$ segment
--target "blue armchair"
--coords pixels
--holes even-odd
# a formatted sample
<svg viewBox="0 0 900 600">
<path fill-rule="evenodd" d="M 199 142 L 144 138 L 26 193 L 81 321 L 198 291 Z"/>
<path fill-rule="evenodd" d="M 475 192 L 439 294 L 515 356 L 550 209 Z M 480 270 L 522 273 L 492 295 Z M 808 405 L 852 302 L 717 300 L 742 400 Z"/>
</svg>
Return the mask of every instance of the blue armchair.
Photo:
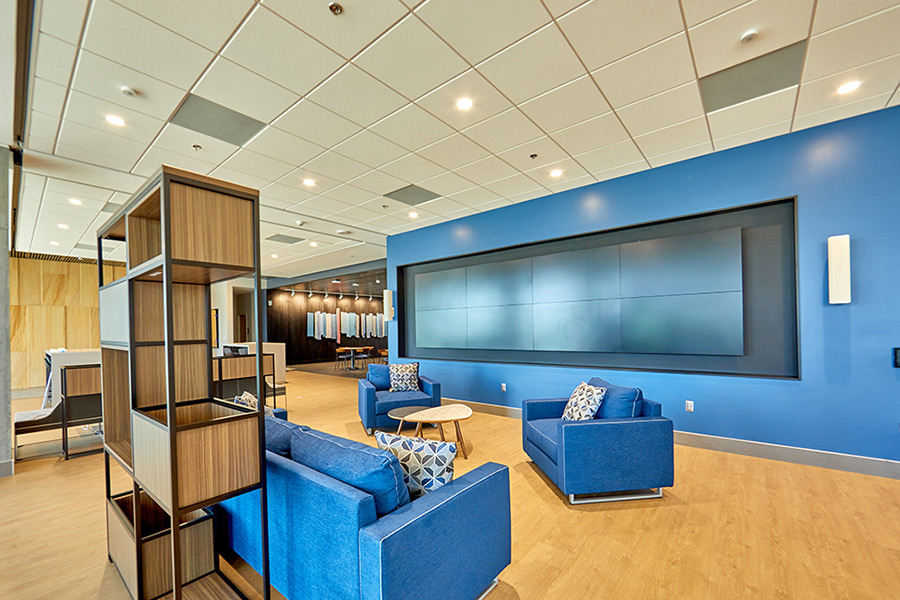
<svg viewBox="0 0 900 600">
<path fill-rule="evenodd" d="M 441 390 L 440 383 L 426 377 L 419 376 L 419 391 L 395 392 L 389 392 L 390 385 L 389 366 L 373 364 L 369 368 L 366 378 L 359 380 L 358 389 L 358 410 L 363 426 L 369 435 L 373 434 L 375 428 L 395 428 L 399 425 L 399 421 L 389 418 L 387 413 L 393 409 L 408 406 L 418 406 L 435 407 L 441 405 Z"/>
<path fill-rule="evenodd" d="M 591 385 L 603 385 L 609 389 L 597 418 L 585 421 L 565 421 L 561 419 L 568 399 L 523 400 L 523 444 L 525 452 L 568 498 L 570 504 L 653 498 L 662 497 L 662 487 L 672 487 L 674 480 L 673 422 L 661 416 L 661 404 L 643 398 L 639 389 L 614 386 L 600 380 L 592 380 Z"/>
</svg>

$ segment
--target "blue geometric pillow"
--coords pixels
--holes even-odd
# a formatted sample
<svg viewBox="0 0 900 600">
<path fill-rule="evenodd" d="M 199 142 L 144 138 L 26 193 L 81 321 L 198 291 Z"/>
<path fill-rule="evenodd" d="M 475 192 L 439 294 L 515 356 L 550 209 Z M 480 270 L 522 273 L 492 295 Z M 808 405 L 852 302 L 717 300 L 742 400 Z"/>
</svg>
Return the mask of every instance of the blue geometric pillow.
<svg viewBox="0 0 900 600">
<path fill-rule="evenodd" d="M 379 448 L 387 450 L 397 456 L 404 473 L 404 480 L 410 492 L 410 497 L 415 498 L 451 482 L 453 478 L 453 461 L 457 453 L 456 443 L 434 441 L 418 438 L 401 436 L 385 432 L 377 431 L 375 435 Z"/>
<path fill-rule="evenodd" d="M 419 385 L 418 381 L 419 375 L 419 362 L 412 363 L 397 363 L 389 365 L 390 383 L 390 392 L 409 391 L 419 391 Z"/>
</svg>

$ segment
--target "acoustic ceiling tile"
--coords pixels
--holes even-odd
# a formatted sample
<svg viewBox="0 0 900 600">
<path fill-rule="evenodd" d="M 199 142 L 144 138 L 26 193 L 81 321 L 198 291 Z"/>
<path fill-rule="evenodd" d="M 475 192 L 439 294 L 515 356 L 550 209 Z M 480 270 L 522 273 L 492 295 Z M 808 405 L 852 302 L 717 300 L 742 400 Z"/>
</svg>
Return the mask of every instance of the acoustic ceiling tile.
<svg viewBox="0 0 900 600">
<path fill-rule="evenodd" d="M 589 2 L 563 16 L 558 22 L 589 70 L 594 70 L 670 36 L 683 29 L 683 24 L 678 0 L 634 0 L 627 2 Z"/>
<path fill-rule="evenodd" d="M 494 0 L 487 2 L 480 0 L 430 0 L 416 11 L 417 15 L 472 64 L 478 63 L 549 22 L 550 18 L 539 0 Z"/>
<path fill-rule="evenodd" d="M 544 3 L 554 17 L 559 17 L 581 4 L 585 3 L 585 0 L 544 0 Z"/>
<path fill-rule="evenodd" d="M 585 73 L 584 68 L 557 27 L 551 23 L 482 63 L 477 65 L 477 69 L 513 102 L 520 103 L 574 79 Z"/>
<path fill-rule="evenodd" d="M 394 143 L 368 130 L 364 130 L 335 146 L 332 150 L 346 156 L 356 160 L 371 167 L 377 167 L 405 155 L 408 151 Z"/>
<path fill-rule="evenodd" d="M 583 187 L 598 182 L 592 175 L 587 174 L 580 177 L 576 177 L 571 179 L 564 179 L 556 183 L 548 184 L 547 187 L 552 193 L 558 193 L 577 188 Z"/>
<path fill-rule="evenodd" d="M 405 156 L 385 165 L 381 166 L 380 170 L 410 183 L 416 183 L 435 176 L 445 171 L 442 167 L 419 155 L 410 153 Z"/>
<path fill-rule="evenodd" d="M 360 126 L 327 109 L 305 99 L 295 105 L 274 122 L 272 126 L 327 148 L 347 138 L 361 130 Z"/>
<path fill-rule="evenodd" d="M 354 63 L 381 81 L 411 100 L 420 96 L 457 76 L 469 67 L 451 48 L 416 17 L 411 14 L 377 40 L 354 59 Z"/>
<path fill-rule="evenodd" d="M 237 150 L 237 146 L 169 122 L 154 142 L 154 146 L 188 156 L 195 156 L 202 161 L 217 164 L 222 162 Z M 195 149 L 193 145 L 199 145 L 200 149 Z"/>
<path fill-rule="evenodd" d="M 252 151 L 245 148 L 238 151 L 223 163 L 223 167 L 260 177 L 268 183 L 279 179 L 292 170 L 295 166 Z"/>
<path fill-rule="evenodd" d="M 466 72 L 416 101 L 417 104 L 441 120 L 458 129 L 463 129 L 512 107 L 511 103 L 479 73 L 473 69 Z M 460 110 L 457 106 L 457 101 L 465 97 L 472 101 L 472 107 L 467 110 Z"/>
<path fill-rule="evenodd" d="M 787 2 L 780 0 L 755 0 L 689 29 L 689 33 L 699 76 L 705 76 L 760 56 L 807 38 L 815 0 L 794 0 Z M 761 34 L 756 39 L 748 43 L 741 43 L 741 36 L 750 28 L 756 28 Z"/>
<path fill-rule="evenodd" d="M 645 156 L 649 158 L 671 153 L 710 142 L 710 138 L 706 120 L 703 116 L 683 122 L 636 137 L 635 140 Z"/>
<path fill-rule="evenodd" d="M 709 153 L 713 151 L 712 144 L 708 141 L 697 145 L 680 149 L 675 151 L 647 158 L 653 168 L 654 168 L 677 162 L 679 162 Z"/>
<path fill-rule="evenodd" d="M 710 130 L 714 139 L 732 136 L 748 131 L 758 129 L 778 122 L 789 121 L 793 115 L 798 86 L 790 88 L 725 108 L 708 114 Z"/>
<path fill-rule="evenodd" d="M 605 146 L 621 140 L 628 139 L 629 135 L 616 115 L 611 112 L 600 116 L 552 134 L 552 139 L 571 155 L 580 154 L 596 148 Z"/>
<path fill-rule="evenodd" d="M 196 173 L 207 174 L 216 168 L 217 164 L 204 161 L 192 156 L 181 154 L 154 146 L 148 149 L 131 172 L 144 177 L 148 177 L 152 175 L 164 164 Z"/>
<path fill-rule="evenodd" d="M 337 17 L 329 10 L 326 3 L 313 4 L 292 0 L 266 0 L 265 5 L 307 33 L 345 58 L 349 59 L 368 45 L 401 18 L 408 10 L 399 0 L 368 0 L 358 3 L 344 4 L 345 10 Z"/>
<path fill-rule="evenodd" d="M 531 192 L 537 189 L 544 189 L 541 185 L 526 175 L 520 173 L 515 175 L 486 184 L 484 188 L 504 198 L 512 197 L 524 193 Z M 455 195 L 454 199 L 470 206 L 475 206 L 480 203 L 475 201 L 479 197 L 474 195 L 471 198 L 465 193 Z M 482 203 L 487 200 L 481 200 Z"/>
<path fill-rule="evenodd" d="M 803 83 L 800 88 L 800 94 L 797 106 L 797 115 L 803 115 L 859 101 L 871 97 L 893 92 L 900 80 L 900 54 L 813 81 Z M 858 80 L 861 85 L 854 91 L 840 95 L 837 90 L 842 84 Z"/>
<path fill-rule="evenodd" d="M 445 216 L 453 212 L 461 210 L 466 208 L 466 206 L 449 198 L 443 197 L 428 201 L 418 206 L 422 209 L 435 214 Z"/>
<path fill-rule="evenodd" d="M 72 85 L 73 89 L 153 117 L 166 120 L 170 117 L 185 96 L 185 91 L 174 86 L 109 60 L 86 50 L 81 53 L 77 70 Z M 122 88 L 128 86 L 138 93 L 133 96 L 127 96 L 122 93 Z"/>
<path fill-rule="evenodd" d="M 792 131 L 796 131 L 847 118 L 870 112 L 884 108 L 891 96 L 890 92 L 861 100 L 837 106 L 817 112 L 795 116 Z"/>
<path fill-rule="evenodd" d="M 636 145 L 631 139 L 621 141 L 574 156 L 575 160 L 589 172 L 594 175 L 625 165 L 645 160 L 643 156 Z"/>
<path fill-rule="evenodd" d="M 91 15 L 83 43 L 84 48 L 114 61 L 183 89 L 188 89 L 201 74 L 213 57 L 213 53 L 199 45 L 109 0 L 97 0 L 92 4 Z M 161 3 L 140 3 L 148 7 Z M 200 19 L 199 23 L 205 25 L 207 19 Z"/>
<path fill-rule="evenodd" d="M 791 119 L 775 123 L 758 128 L 727 136 L 719 137 L 714 137 L 715 150 L 718 151 L 748 144 L 773 137 L 789 133 L 791 126 Z"/>
<path fill-rule="evenodd" d="M 303 164 L 312 158 L 323 152 L 325 148 L 274 127 L 267 127 L 247 144 L 246 148 L 263 155 L 284 161 L 295 166 Z"/>
<path fill-rule="evenodd" d="M 526 175 L 548 189 L 556 191 L 553 187 L 563 182 L 582 178 L 590 174 L 572 158 L 567 158 L 526 172 Z M 561 171 L 559 175 L 554 176 L 556 171 Z"/>
<path fill-rule="evenodd" d="M 39 112 L 58 117 L 61 115 L 67 92 L 67 87 L 43 79 L 35 78 L 33 82 L 31 93 L 31 109 Z"/>
<path fill-rule="evenodd" d="M 636 136 L 694 118 L 704 114 L 697 83 L 695 81 L 618 109 L 618 113 L 631 135 Z"/>
<path fill-rule="evenodd" d="M 582 77 L 543 94 L 521 105 L 521 110 L 546 132 L 551 133 L 610 111 L 610 107 L 589 75 Z"/>
<path fill-rule="evenodd" d="M 101 130 L 108 131 L 112 134 L 141 142 L 146 146 L 153 140 L 163 127 L 164 121 L 142 114 L 94 97 L 75 91 L 70 94 L 65 120 Z M 106 121 L 106 115 L 113 115 L 125 120 L 125 126 L 115 126 Z"/>
<path fill-rule="evenodd" d="M 406 181 L 380 170 L 372 170 L 350 181 L 351 184 L 355 186 L 378 195 L 384 195 L 409 184 Z"/>
<path fill-rule="evenodd" d="M 221 166 L 211 172 L 210 176 L 240 185 L 246 186 L 257 190 L 272 182 L 271 180 L 251 174 Z"/>
<path fill-rule="evenodd" d="M 543 132 L 536 126 L 517 108 L 512 108 L 500 114 L 485 120 L 463 131 L 463 134 L 491 152 L 498 153 L 526 142 L 543 136 Z"/>
<path fill-rule="evenodd" d="M 472 182 L 454 173 L 448 171 L 434 177 L 422 181 L 418 184 L 424 188 L 442 196 L 449 196 L 454 194 L 475 187 Z"/>
<path fill-rule="evenodd" d="M 466 137 L 460 134 L 455 134 L 419 150 L 418 154 L 447 169 L 454 169 L 458 167 L 475 161 L 481 158 L 488 156 L 488 152 Z M 430 176 L 438 175 L 434 173 Z"/>
<path fill-rule="evenodd" d="M 180 0 L 154 0 L 150 2 L 143 0 L 115 0 L 116 2 L 182 36 L 204 46 L 213 51 L 218 51 L 241 21 L 254 5 L 253 0 L 194 0 L 187 2 Z"/>
<path fill-rule="evenodd" d="M 196 95 L 266 123 L 271 121 L 287 109 L 300 98 L 297 94 L 277 85 L 249 70 L 220 56 L 205 75 L 194 91 Z"/>
<path fill-rule="evenodd" d="M 35 76 L 67 87 L 71 74 L 76 54 L 76 46 L 42 33 L 38 35 L 35 72 Z"/>
<path fill-rule="evenodd" d="M 277 183 L 296 188 L 303 191 L 315 194 L 320 194 L 343 183 L 303 166 L 286 175 L 278 180 Z M 312 182 L 312 185 L 306 185 L 304 181 Z"/>
<path fill-rule="evenodd" d="M 129 168 L 119 169 L 128 171 L 147 147 L 147 143 L 142 143 L 102 129 L 89 127 L 75 122 L 66 120 L 62 124 L 59 136 L 59 144 L 75 148 L 79 148 L 112 158 L 116 159 L 116 164 L 130 163 Z M 105 161 L 108 166 L 111 161 Z"/>
<path fill-rule="evenodd" d="M 308 98 L 318 104 L 329 109 L 362 126 L 368 126 L 408 103 L 401 95 L 375 79 L 354 65 L 348 63 L 340 71 L 311 93 Z"/>
<path fill-rule="evenodd" d="M 352 205 L 357 206 L 377 198 L 377 196 L 371 192 L 362 189 L 349 184 L 342 184 L 323 193 L 322 195 L 329 198 L 338 200 Z"/>
<path fill-rule="evenodd" d="M 694 66 L 686 35 L 682 32 L 592 72 L 594 78 L 613 107 L 620 107 L 694 80 L 695 76 Z"/>
<path fill-rule="evenodd" d="M 649 169 L 650 167 L 646 160 L 642 159 L 641 160 L 611 168 L 611 169 L 591 173 L 597 181 L 605 181 L 629 175 L 638 172 Z"/>
<path fill-rule="evenodd" d="M 551 137 L 543 136 L 497 154 L 497 156 L 519 170 L 524 171 L 566 158 L 569 156 Z M 593 146 L 591 142 L 587 140 L 587 144 Z"/>
<path fill-rule="evenodd" d="M 446 137 L 454 132 L 454 130 L 416 104 L 410 103 L 371 126 L 369 129 L 411 151 L 415 150 Z"/>
<path fill-rule="evenodd" d="M 489 156 L 454 170 L 455 173 L 480 185 L 517 174 L 517 170 L 495 156 Z"/>
<path fill-rule="evenodd" d="M 818 0 L 812 33 L 814 35 L 827 31 L 892 7 L 897 4 L 896 0 L 869 0 L 857 2 L 848 2 L 844 0 Z"/>
<path fill-rule="evenodd" d="M 224 56 L 254 72 L 300 95 L 305 94 L 337 70 L 345 61 L 342 57 L 263 6 L 258 9 L 243 25 L 224 51 Z M 298 68 L 298 60 L 302 62 L 302 68 Z"/>
<path fill-rule="evenodd" d="M 472 207 L 476 206 L 485 202 L 497 200 L 503 198 L 500 194 L 488 189 L 481 187 L 476 187 L 452 195 L 451 199 L 465 206 Z M 523 188 L 511 183 L 509 187 L 515 187 L 515 191 L 519 191 Z M 513 177 L 519 177 L 529 181 L 527 177 L 523 175 L 517 175 Z M 531 188 L 537 185 L 533 182 L 531 182 Z M 498 181 L 498 187 L 503 187 Z"/>
<path fill-rule="evenodd" d="M 814 36 L 810 39 L 806 64 L 804 71 L 804 80 L 812 80 L 900 53 L 900 36 L 896 35 L 900 28 L 900 6 L 893 8 L 819 35 Z"/>
<path fill-rule="evenodd" d="M 367 166 L 354 160 L 333 152 L 329 152 L 320 155 L 304 164 L 303 168 L 319 173 L 340 182 L 346 182 L 371 170 Z"/>
<path fill-rule="evenodd" d="M 71 44 L 78 44 L 85 18 L 88 0 L 43 0 L 41 4 L 39 30 Z"/>
<path fill-rule="evenodd" d="M 746 3 L 751 0 L 681 0 L 685 15 L 686 21 L 689 27 L 695 25 L 726 12 L 742 4 Z"/>
</svg>

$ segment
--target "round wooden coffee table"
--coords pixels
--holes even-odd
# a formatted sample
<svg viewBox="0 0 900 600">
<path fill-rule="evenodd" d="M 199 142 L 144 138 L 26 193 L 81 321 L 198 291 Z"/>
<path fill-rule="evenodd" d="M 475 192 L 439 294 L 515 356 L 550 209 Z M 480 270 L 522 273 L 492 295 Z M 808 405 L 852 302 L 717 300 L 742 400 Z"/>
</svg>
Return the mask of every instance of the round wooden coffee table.
<svg viewBox="0 0 900 600">
<path fill-rule="evenodd" d="M 437 425 L 442 441 L 446 441 L 442 425 L 444 423 L 454 422 L 458 446 L 464 458 L 468 459 L 464 440 L 460 428 L 459 421 L 472 417 L 472 410 L 468 406 L 460 404 L 449 404 L 436 407 L 411 406 L 394 409 L 388 412 L 388 417 L 401 421 L 397 432 L 399 436 L 404 422 L 417 423 L 415 435 L 421 437 L 424 423 L 432 423 Z"/>
</svg>

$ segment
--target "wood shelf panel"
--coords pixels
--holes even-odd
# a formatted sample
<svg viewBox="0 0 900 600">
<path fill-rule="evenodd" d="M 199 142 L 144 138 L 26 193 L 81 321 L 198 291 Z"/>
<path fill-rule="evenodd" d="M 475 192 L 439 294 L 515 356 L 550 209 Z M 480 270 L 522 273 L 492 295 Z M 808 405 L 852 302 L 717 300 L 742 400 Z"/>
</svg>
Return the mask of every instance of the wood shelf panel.
<svg viewBox="0 0 900 600">
<path fill-rule="evenodd" d="M 208 345 L 204 344 L 187 344 L 175 346 L 175 402 L 209 398 L 209 393 L 207 378 L 207 362 L 209 358 Z M 138 408 L 166 404 L 166 393 L 165 346 L 140 346 L 135 348 L 136 356 L 136 405 Z"/>
<path fill-rule="evenodd" d="M 121 460 L 131 465 L 131 435 L 130 420 L 131 416 L 129 368 L 129 355 L 127 350 L 118 350 L 107 348 L 101 348 L 101 374 L 104 436 L 106 444 L 114 450 Z"/>
<path fill-rule="evenodd" d="M 225 380 L 242 379 L 256 376 L 257 372 L 256 355 L 245 355 L 247 356 L 223 357 L 216 357 L 213 372 L 214 381 Z M 270 354 L 263 354 L 263 371 L 264 375 L 269 376 L 274 374 L 274 355 Z"/>
<path fill-rule="evenodd" d="M 206 286 L 185 284 L 173 284 L 174 331 L 175 341 L 206 339 L 206 324 L 205 320 L 208 288 Z M 134 289 L 135 342 L 160 342 L 164 341 L 163 294 L 163 286 L 161 282 L 135 281 Z"/>
<path fill-rule="evenodd" d="M 97 394 L 102 393 L 101 370 L 101 366 L 93 366 L 85 368 L 77 368 L 67 367 L 63 369 L 63 376 L 65 379 L 65 388 L 66 395 L 70 397 Z"/>
<path fill-rule="evenodd" d="M 217 265 L 210 266 L 206 265 L 186 264 L 182 262 L 172 261 L 173 282 L 189 284 L 209 284 L 250 275 L 254 272 L 252 268 L 239 266 Z M 144 281 L 162 281 L 162 270 L 161 261 L 152 261 L 158 263 L 155 269 L 141 270 L 134 275 L 133 279 Z"/>
<path fill-rule="evenodd" d="M 170 221 L 173 259 L 250 268 L 254 266 L 254 235 L 253 202 L 233 196 L 179 183 L 171 183 L 169 190 L 169 200 L 172 214 Z"/>
<path fill-rule="evenodd" d="M 157 189 L 145 198 L 127 217 L 127 263 L 129 268 L 133 268 L 161 254 L 160 190 Z"/>
</svg>

